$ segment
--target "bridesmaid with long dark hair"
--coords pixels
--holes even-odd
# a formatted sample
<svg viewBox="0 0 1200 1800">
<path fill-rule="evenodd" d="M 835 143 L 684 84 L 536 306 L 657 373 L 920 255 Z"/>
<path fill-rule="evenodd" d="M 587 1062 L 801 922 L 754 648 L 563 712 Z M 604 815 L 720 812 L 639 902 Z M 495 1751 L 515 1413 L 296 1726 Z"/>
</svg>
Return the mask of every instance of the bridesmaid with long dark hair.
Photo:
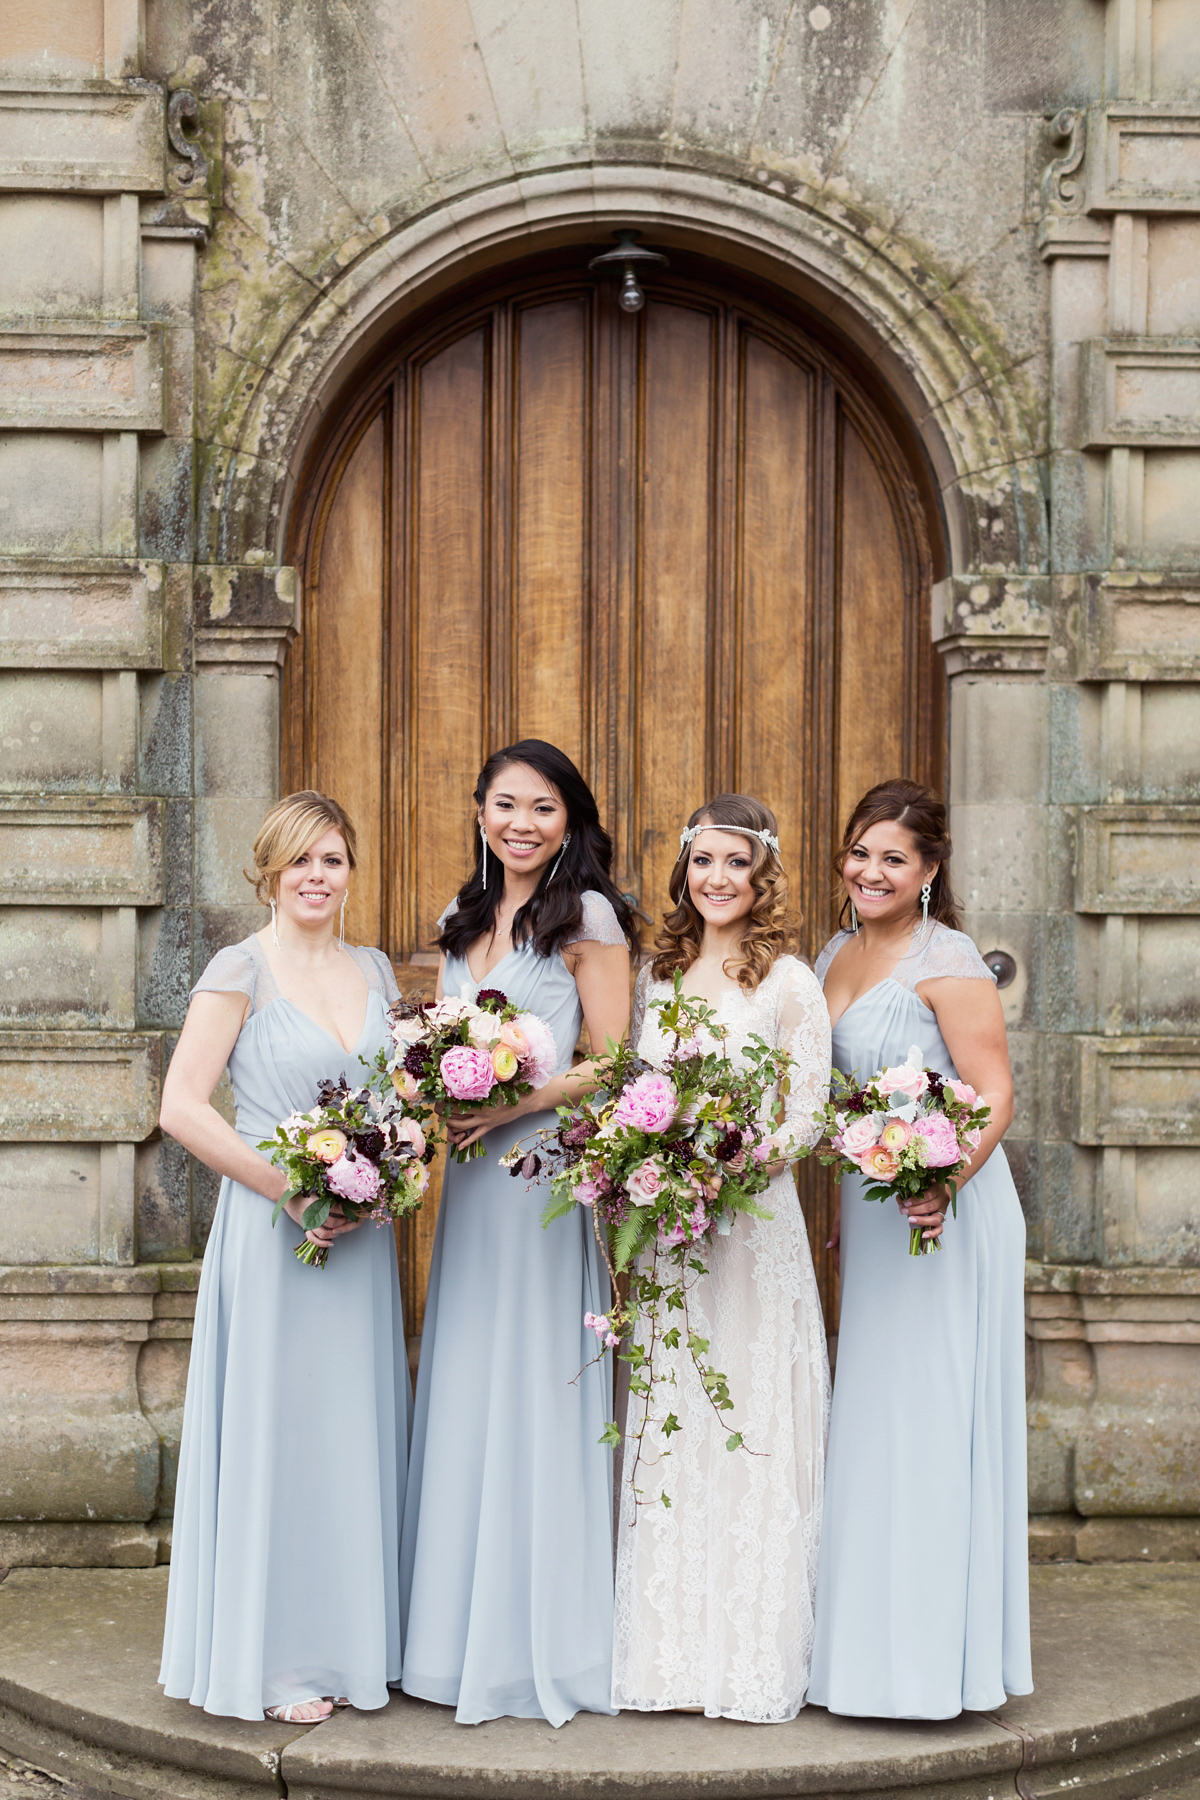
<svg viewBox="0 0 1200 1800">
<path fill-rule="evenodd" d="M 404 1692 L 455 1707 L 458 1722 L 473 1723 L 506 1714 L 563 1723 L 579 1710 L 611 1712 L 612 1597 L 611 1454 L 599 1441 L 612 1410 L 607 1363 L 600 1365 L 582 1315 L 608 1310 L 608 1280 L 585 1211 L 540 1225 L 547 1193 L 510 1176 L 499 1160 L 518 1138 L 554 1121 L 554 1107 L 588 1090 L 591 1064 L 571 1065 L 582 1019 L 594 1045 L 622 1039 L 630 1017 L 630 946 L 636 942 L 635 915 L 610 878 L 612 848 L 591 794 L 574 764 L 555 746 L 530 738 L 493 754 L 475 785 L 477 848 L 473 869 L 441 920 L 438 998 L 474 999 L 482 988 L 495 988 L 551 1026 L 557 1046 L 557 1073 L 514 1109 L 457 1116 L 450 1133 L 461 1147 L 487 1136 L 487 1158 L 446 1168 L 426 1306 L 401 1557 Z"/>
</svg>

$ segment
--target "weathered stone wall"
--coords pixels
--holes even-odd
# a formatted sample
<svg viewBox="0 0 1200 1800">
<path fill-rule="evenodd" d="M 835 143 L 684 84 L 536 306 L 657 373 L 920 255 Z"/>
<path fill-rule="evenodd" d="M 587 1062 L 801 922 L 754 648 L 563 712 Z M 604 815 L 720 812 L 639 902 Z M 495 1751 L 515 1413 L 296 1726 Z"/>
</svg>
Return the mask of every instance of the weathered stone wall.
<svg viewBox="0 0 1200 1800">
<path fill-rule="evenodd" d="M 1030 1223 L 1031 1501 L 1055 1547 L 1102 1554 L 1104 1518 L 1200 1515 L 1200 1242 L 1197 1235 L 1200 730 L 1200 19 L 1186 0 L 487 0 L 330 5 L 309 0 L 49 0 L 9 9 L 0 53 L 0 959 L 0 1560 L 151 1560 L 161 1552 L 185 1359 L 188 1309 L 214 1185 L 154 1129 L 156 1091 L 194 968 L 258 920 L 241 873 L 252 832 L 278 782 L 278 671 L 296 623 L 287 513 L 307 443 L 346 372 L 405 310 L 462 274 L 545 244 L 601 245 L 620 224 L 761 270 L 790 286 L 871 359 L 921 434 L 942 492 L 951 562 L 931 622 L 951 678 L 951 776 L 959 883 L 977 942 L 1011 954 L 1018 972 L 1005 992 L 1020 1102 L 1009 1148 Z M 1195 1541 L 1178 1522 L 1164 1535 L 1139 1524 L 1136 1554 Z"/>
</svg>

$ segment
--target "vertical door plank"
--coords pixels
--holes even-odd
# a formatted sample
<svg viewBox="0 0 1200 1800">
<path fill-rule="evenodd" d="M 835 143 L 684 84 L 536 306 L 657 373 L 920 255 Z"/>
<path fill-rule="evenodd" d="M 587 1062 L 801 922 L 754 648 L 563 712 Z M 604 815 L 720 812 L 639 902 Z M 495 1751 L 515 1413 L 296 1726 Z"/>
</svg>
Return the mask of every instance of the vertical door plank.
<svg viewBox="0 0 1200 1800">
<path fill-rule="evenodd" d="M 644 313 L 638 638 L 635 683 L 636 756 L 631 787 L 641 861 L 640 901 L 657 925 L 667 905 L 667 880 L 678 853 L 678 834 L 689 813 L 709 796 L 711 724 L 708 675 L 711 596 L 713 382 L 714 318 L 700 309 L 649 300 Z"/>
<path fill-rule="evenodd" d="M 852 422 L 842 416 L 841 543 L 839 594 L 838 807 L 839 833 L 851 808 L 870 786 L 891 776 L 917 773 L 906 765 L 907 722 L 905 559 L 890 494 L 877 463 Z"/>
<path fill-rule="evenodd" d="M 583 295 L 518 309 L 515 336 L 515 512 L 513 594 L 515 634 L 514 680 L 511 701 L 516 737 L 534 736 L 552 741 L 579 765 L 585 762 L 585 673 L 587 662 L 588 619 L 586 523 L 589 473 L 586 437 L 589 310 Z"/>
<path fill-rule="evenodd" d="M 487 632 L 485 583 L 487 504 L 488 359 L 484 328 L 476 328 L 442 349 L 415 372 L 413 383 L 415 416 L 412 518 L 411 628 L 415 637 L 415 716 L 412 748 L 415 803 L 410 810 L 411 838 L 397 849 L 406 877 L 417 889 L 417 950 L 427 950 L 437 931 L 436 920 L 465 878 L 472 841 L 470 793 L 483 758 Z"/>
<path fill-rule="evenodd" d="M 805 723 L 808 677 L 806 662 L 810 565 L 810 507 L 809 450 L 811 379 L 807 370 L 764 339 L 746 332 L 742 347 L 739 552 L 739 681 L 736 695 L 728 692 L 728 679 L 714 671 L 719 706 L 733 706 L 737 733 L 736 779 L 739 789 L 767 802 L 779 818 L 781 849 L 794 909 L 808 911 L 802 883 L 802 839 L 808 815 Z"/>
<path fill-rule="evenodd" d="M 345 929 L 349 941 L 375 945 L 382 943 L 384 822 L 382 812 L 381 749 L 385 666 L 384 653 L 386 413 L 380 411 L 367 426 L 343 468 L 328 511 L 320 543 L 312 652 L 313 686 L 313 750 L 309 774 L 312 785 L 332 795 L 347 809 L 358 830 L 359 862 L 350 882 Z"/>
</svg>

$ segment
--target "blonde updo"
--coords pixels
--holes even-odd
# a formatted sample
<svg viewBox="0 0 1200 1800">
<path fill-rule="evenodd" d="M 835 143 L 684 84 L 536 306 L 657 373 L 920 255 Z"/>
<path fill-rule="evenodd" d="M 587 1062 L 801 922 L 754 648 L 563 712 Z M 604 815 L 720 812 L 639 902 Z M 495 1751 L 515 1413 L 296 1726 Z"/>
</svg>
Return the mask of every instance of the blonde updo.
<svg viewBox="0 0 1200 1800">
<path fill-rule="evenodd" d="M 267 812 L 253 845 L 253 869 L 242 870 L 260 903 L 266 905 L 276 894 L 280 874 L 330 829 L 338 831 L 345 841 L 349 868 L 356 868 L 356 831 L 347 814 L 335 800 L 314 790 L 304 790 L 282 798 Z"/>
</svg>

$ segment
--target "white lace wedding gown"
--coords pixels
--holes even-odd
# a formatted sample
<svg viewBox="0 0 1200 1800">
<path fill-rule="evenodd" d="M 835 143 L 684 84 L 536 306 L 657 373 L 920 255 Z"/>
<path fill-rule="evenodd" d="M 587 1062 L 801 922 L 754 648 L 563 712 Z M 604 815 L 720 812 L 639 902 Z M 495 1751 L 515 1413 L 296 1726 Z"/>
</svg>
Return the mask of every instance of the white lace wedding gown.
<svg viewBox="0 0 1200 1800">
<path fill-rule="evenodd" d="M 615 1610 L 613 1704 L 634 1710 L 702 1709 L 707 1716 L 766 1723 L 790 1720 L 805 1704 L 814 1632 L 814 1602 L 829 1405 L 829 1372 L 823 1325 L 807 1234 L 791 1170 L 776 1176 L 761 1202 L 771 1219 L 739 1218 L 727 1236 L 714 1238 L 706 1253 L 708 1271 L 689 1292 L 690 1329 L 711 1340 L 708 1360 L 727 1375 L 735 1411 L 718 1415 L 707 1399 L 688 1351 L 656 1352 L 656 1370 L 675 1379 L 669 1403 L 682 1428 L 666 1442 L 652 1424 L 646 1430 L 636 1477 L 641 1503 L 634 1505 L 629 1482 L 633 1448 L 627 1441 L 620 1498 Z M 803 962 L 782 956 L 752 996 L 730 989 L 717 1009 L 733 1054 L 754 1034 L 789 1051 L 795 1062 L 785 1111 L 799 1141 L 815 1142 L 820 1133 L 811 1116 L 828 1094 L 831 1026 L 819 984 Z M 661 1065 L 668 1048 L 647 1003 L 672 991 L 644 969 L 635 992 L 632 1041 L 647 1060 Z M 725 1442 L 734 1429 L 743 1432 L 746 1448 L 730 1452 Z M 629 1426 L 638 1419 L 638 1399 L 630 1398 Z"/>
</svg>

